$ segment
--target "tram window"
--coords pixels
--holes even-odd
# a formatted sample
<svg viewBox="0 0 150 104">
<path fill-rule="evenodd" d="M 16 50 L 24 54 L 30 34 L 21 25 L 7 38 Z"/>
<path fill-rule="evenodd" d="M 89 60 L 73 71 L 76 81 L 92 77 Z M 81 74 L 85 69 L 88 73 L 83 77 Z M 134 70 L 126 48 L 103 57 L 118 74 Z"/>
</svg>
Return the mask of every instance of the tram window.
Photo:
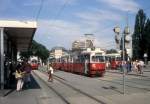
<svg viewBox="0 0 150 104">
<path fill-rule="evenodd" d="M 84 58 L 81 54 L 79 57 L 78 55 L 78 61 L 80 62 L 84 62 Z"/>
<path fill-rule="evenodd" d="M 110 61 L 111 59 L 112 58 L 107 56 L 105 57 L 106 61 Z"/>
<path fill-rule="evenodd" d="M 105 61 L 103 56 L 92 56 L 92 61 L 97 62 L 104 62 Z"/>
<path fill-rule="evenodd" d="M 90 56 L 86 54 L 87 55 L 82 55 L 78 56 L 79 62 L 84 63 L 86 59 L 87 60 L 89 61 L 90 60 Z"/>
<path fill-rule="evenodd" d="M 111 57 L 111 61 L 115 61 L 115 57 Z"/>
<path fill-rule="evenodd" d="M 116 57 L 116 61 L 120 61 L 121 59 L 121 57 Z"/>
<path fill-rule="evenodd" d="M 37 64 L 37 60 L 32 60 L 31 63 L 33 64 Z"/>
</svg>

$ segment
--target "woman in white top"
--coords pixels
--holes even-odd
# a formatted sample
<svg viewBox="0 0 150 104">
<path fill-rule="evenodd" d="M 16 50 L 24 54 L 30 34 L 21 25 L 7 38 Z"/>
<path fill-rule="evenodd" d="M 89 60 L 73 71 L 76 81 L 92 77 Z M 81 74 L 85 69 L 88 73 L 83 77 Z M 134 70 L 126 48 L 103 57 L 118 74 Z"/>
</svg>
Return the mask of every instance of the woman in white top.
<svg viewBox="0 0 150 104">
<path fill-rule="evenodd" d="M 49 76 L 48 81 L 54 82 L 53 81 L 53 74 L 54 70 L 50 64 L 49 67 L 48 72 Z"/>
<path fill-rule="evenodd" d="M 133 63 L 133 67 L 135 72 L 138 74 L 138 60 L 135 60 Z"/>
</svg>

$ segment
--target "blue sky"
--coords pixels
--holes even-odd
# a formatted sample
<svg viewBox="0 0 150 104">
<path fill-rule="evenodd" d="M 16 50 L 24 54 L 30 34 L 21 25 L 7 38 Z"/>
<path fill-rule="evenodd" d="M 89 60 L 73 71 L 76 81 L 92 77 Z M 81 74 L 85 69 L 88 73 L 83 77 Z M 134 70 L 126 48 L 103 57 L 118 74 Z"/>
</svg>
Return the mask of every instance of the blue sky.
<svg viewBox="0 0 150 104">
<path fill-rule="evenodd" d="M 68 49 L 71 48 L 72 43 L 74 40 L 81 39 L 83 38 L 84 34 L 94 34 L 94 44 L 98 47 L 109 49 L 111 48 L 115 48 L 115 44 L 113 28 L 116 26 L 120 26 L 122 30 L 126 24 L 126 18 L 128 14 L 129 25 L 131 29 L 131 32 L 133 32 L 134 24 L 135 20 L 135 16 L 140 7 L 141 8 L 142 8 L 147 15 L 147 17 L 150 17 L 150 2 L 149 0 L 1 0 L 0 7 L 0 19 L 17 20 L 37 20 L 38 26 L 37 30 L 35 34 L 34 39 L 38 42 L 44 45 L 49 49 L 50 49 L 55 46 L 62 46 Z M 43 1 L 43 6 L 37 19 L 37 16 L 42 1 Z"/>
</svg>

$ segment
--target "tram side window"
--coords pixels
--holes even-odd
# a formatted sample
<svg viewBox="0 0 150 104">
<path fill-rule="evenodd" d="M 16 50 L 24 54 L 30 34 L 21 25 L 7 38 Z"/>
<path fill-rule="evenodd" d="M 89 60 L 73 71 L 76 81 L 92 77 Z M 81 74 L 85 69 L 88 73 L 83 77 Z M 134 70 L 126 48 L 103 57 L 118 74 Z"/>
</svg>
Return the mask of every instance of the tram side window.
<svg viewBox="0 0 150 104">
<path fill-rule="evenodd" d="M 82 55 L 78 58 L 80 59 L 80 63 L 83 63 L 85 61 L 85 57 Z"/>
<path fill-rule="evenodd" d="M 111 61 L 115 61 L 115 57 L 111 57 Z"/>
<path fill-rule="evenodd" d="M 37 64 L 37 60 L 32 60 L 31 63 L 33 64 Z"/>
<path fill-rule="evenodd" d="M 92 56 L 92 61 L 95 62 L 99 62 L 97 58 L 95 57 L 97 56 Z"/>
<path fill-rule="evenodd" d="M 121 59 L 121 57 L 116 57 L 116 61 L 120 61 Z"/>
<path fill-rule="evenodd" d="M 83 62 L 88 61 L 89 63 L 90 57 L 89 55 L 80 55 L 79 57 L 78 55 L 78 61 L 81 63 L 85 63 Z"/>
<path fill-rule="evenodd" d="M 99 58 L 100 62 L 104 62 L 105 61 L 105 57 L 104 56 L 100 56 Z"/>
<path fill-rule="evenodd" d="M 92 61 L 95 62 L 104 62 L 105 61 L 104 56 L 92 56 Z"/>
</svg>

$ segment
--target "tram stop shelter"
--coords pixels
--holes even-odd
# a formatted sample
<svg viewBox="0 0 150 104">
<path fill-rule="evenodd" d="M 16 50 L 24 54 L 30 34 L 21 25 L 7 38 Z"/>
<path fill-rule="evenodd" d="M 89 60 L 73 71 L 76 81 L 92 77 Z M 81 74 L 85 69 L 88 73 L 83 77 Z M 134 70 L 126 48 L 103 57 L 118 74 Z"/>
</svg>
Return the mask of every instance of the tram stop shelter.
<svg viewBox="0 0 150 104">
<path fill-rule="evenodd" d="M 37 25 L 35 21 L 16 21 L 0 20 L 0 88 L 1 90 L 5 89 L 5 85 L 6 87 L 9 82 L 10 84 L 9 74 L 11 69 L 10 68 L 10 63 L 13 64 L 15 64 L 17 61 L 17 53 L 21 51 L 26 51 L 30 48 L 31 44 L 32 41 L 37 27 Z"/>
</svg>

